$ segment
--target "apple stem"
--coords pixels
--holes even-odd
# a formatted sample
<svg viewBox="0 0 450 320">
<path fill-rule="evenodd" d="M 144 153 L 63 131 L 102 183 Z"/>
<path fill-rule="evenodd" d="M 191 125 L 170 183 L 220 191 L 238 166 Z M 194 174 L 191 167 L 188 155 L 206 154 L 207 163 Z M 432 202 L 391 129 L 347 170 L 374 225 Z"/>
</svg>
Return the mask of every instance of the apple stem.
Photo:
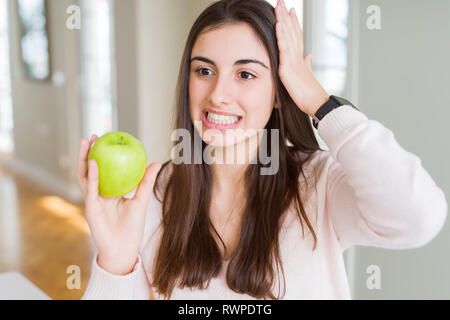
<svg viewBox="0 0 450 320">
<path fill-rule="evenodd" d="M 124 143 L 123 142 L 123 136 L 121 136 L 120 144 Z"/>
</svg>

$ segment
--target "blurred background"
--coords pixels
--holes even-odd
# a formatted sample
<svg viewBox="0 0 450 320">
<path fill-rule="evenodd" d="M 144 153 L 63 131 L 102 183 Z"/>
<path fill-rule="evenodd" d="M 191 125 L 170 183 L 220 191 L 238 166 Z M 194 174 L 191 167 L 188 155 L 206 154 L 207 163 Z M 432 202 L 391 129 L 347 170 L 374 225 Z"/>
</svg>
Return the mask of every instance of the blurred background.
<svg viewBox="0 0 450 320">
<path fill-rule="evenodd" d="M 76 181 L 77 155 L 81 138 L 118 130 L 127 131 L 142 141 L 149 155 L 149 162 L 169 160 L 175 88 L 181 56 L 188 33 L 197 17 L 213 0 L 0 0 L 0 298 L 80 299 L 89 277 L 94 250 L 83 212 L 83 200 Z M 450 193 L 450 127 L 447 123 L 450 119 L 450 37 L 450 2 L 446 0 L 285 0 L 288 7 L 295 7 L 305 34 L 305 53 L 313 53 L 313 71 L 328 93 L 346 97 L 371 119 L 377 120 L 393 132 L 398 142 L 407 150 L 419 156 L 423 165 L 448 197 Z M 344 253 L 353 299 L 450 299 L 450 232 L 448 221 L 441 233 L 428 245 L 419 249 L 398 251 L 355 246 Z M 323 148 L 328 148 L 317 135 Z M 373 286 L 376 275 L 379 281 Z"/>
</svg>

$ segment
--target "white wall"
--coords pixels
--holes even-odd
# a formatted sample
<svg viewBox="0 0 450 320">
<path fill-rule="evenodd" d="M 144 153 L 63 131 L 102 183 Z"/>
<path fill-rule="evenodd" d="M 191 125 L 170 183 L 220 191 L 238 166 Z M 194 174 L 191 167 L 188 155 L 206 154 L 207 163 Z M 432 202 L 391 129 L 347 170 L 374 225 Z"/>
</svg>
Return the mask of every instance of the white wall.
<svg viewBox="0 0 450 320">
<path fill-rule="evenodd" d="M 77 154 L 82 133 L 80 91 L 79 81 L 80 72 L 79 41 L 79 30 L 67 30 L 65 23 L 68 16 L 65 9 L 72 4 L 79 4 L 77 0 L 49 0 L 49 34 L 51 50 L 51 66 L 53 71 L 61 71 L 66 79 L 60 86 L 50 82 L 35 82 L 24 79 L 19 54 L 19 26 L 17 18 L 16 1 L 9 0 L 10 35 L 11 39 L 12 88 L 14 115 L 14 139 L 16 150 L 13 158 L 8 160 L 2 159 L 3 164 L 35 181 L 51 192 L 75 201 L 82 200 L 76 181 Z M 171 144 L 172 120 L 174 108 L 175 88 L 182 54 L 189 29 L 199 14 L 212 0 L 114 0 L 114 36 L 116 59 L 116 73 L 117 91 L 113 93 L 117 99 L 117 129 L 127 131 L 141 139 L 149 155 L 149 161 L 168 161 Z"/>
<path fill-rule="evenodd" d="M 76 33 L 68 30 L 65 26 L 66 8 L 75 1 L 63 0 L 51 0 L 47 2 L 49 22 L 48 33 L 50 45 L 51 67 L 53 73 L 58 72 L 63 76 L 64 81 L 56 84 L 51 81 L 33 81 L 25 78 L 20 57 L 20 28 L 16 1 L 9 0 L 9 27 L 11 62 L 11 85 L 13 102 L 14 140 L 15 150 L 13 159 L 6 161 L 5 165 L 25 175 L 70 198 L 76 197 L 75 181 L 76 169 L 76 157 L 78 141 L 80 133 L 79 126 L 79 98 L 77 94 L 77 40 Z"/>
<path fill-rule="evenodd" d="M 173 125 L 175 90 L 182 54 L 189 30 L 200 12 L 212 1 L 208 0 L 169 0 L 165 1 L 155 0 L 138 0 L 137 6 L 138 18 L 138 46 L 139 118 L 138 116 L 139 134 L 149 155 L 150 161 L 165 161 L 169 159 L 171 142 L 170 137 Z"/>
<path fill-rule="evenodd" d="M 448 34 L 450 27 L 450 2 L 446 0 L 436 0 L 429 2 L 421 0 L 398 0 L 394 1 L 380 0 L 351 0 L 351 7 L 359 3 L 359 37 L 358 102 L 360 109 L 372 119 L 379 121 L 393 132 L 398 142 L 407 150 L 419 156 L 424 167 L 443 190 L 449 201 L 450 189 L 450 151 L 448 139 L 450 132 L 448 121 L 450 117 L 449 103 L 450 99 L 450 38 Z M 396 251 L 364 247 L 357 247 L 355 251 L 355 278 L 354 299 L 450 299 L 450 228 L 448 220 L 443 230 L 430 244 L 422 248 L 412 250 Z M 370 31 L 366 26 L 367 12 L 368 5 L 377 5 L 381 10 L 381 30 Z M 369 265 L 378 265 L 381 270 L 381 290 L 369 290 L 366 285 L 366 281 L 369 276 L 365 271 Z"/>
</svg>

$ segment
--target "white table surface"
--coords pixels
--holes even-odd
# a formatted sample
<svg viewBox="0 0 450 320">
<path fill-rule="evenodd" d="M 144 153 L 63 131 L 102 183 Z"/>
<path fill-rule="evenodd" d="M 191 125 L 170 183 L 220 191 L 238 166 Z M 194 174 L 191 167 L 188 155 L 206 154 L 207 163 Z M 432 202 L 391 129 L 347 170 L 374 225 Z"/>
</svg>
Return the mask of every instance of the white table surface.
<svg viewBox="0 0 450 320">
<path fill-rule="evenodd" d="M 51 300 L 48 296 L 29 280 L 24 276 L 18 272 L 8 272 L 4 273 L 0 273 L 0 300 Z"/>
</svg>

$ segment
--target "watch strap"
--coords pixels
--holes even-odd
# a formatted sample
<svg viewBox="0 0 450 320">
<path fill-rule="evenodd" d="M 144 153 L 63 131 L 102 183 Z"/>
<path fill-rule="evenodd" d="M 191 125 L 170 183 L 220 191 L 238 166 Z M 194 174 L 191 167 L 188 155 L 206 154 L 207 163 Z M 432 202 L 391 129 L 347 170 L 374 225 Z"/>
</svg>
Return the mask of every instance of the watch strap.
<svg viewBox="0 0 450 320">
<path fill-rule="evenodd" d="M 349 105 L 358 110 L 356 107 L 347 100 L 343 98 L 337 97 L 333 95 L 331 95 L 328 101 L 323 104 L 317 111 L 313 117 L 313 124 L 316 129 L 318 129 L 318 125 L 319 123 L 328 113 L 337 108 L 344 105 Z"/>
</svg>

